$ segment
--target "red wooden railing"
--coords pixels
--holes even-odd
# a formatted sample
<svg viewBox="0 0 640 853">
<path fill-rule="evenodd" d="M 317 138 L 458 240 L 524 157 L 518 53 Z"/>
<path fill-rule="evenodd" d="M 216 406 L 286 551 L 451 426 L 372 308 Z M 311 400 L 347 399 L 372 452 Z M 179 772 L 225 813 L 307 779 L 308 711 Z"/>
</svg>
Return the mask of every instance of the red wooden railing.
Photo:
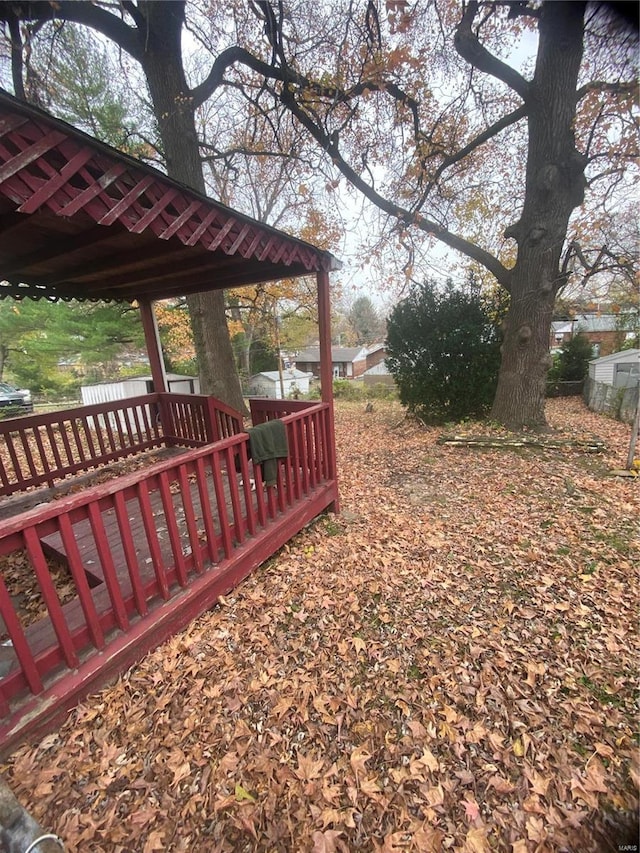
<svg viewBox="0 0 640 853">
<path fill-rule="evenodd" d="M 32 415 L 0 422 L 0 496 L 26 490 L 45 483 L 50 486 L 71 475 L 97 468 L 149 449 L 165 446 L 200 446 L 242 431 L 241 414 L 212 397 L 175 394 L 151 394 L 86 406 L 58 412 Z"/>
<path fill-rule="evenodd" d="M 87 673 L 130 662 L 180 628 L 263 561 L 337 497 L 330 469 L 331 452 L 328 446 L 330 405 L 320 403 L 284 417 L 290 454 L 278 467 L 277 486 L 264 489 L 259 466 L 254 470 L 248 456 L 248 434 L 242 432 L 99 485 L 32 510 L 0 524 L 0 556 L 22 551 L 32 568 L 43 607 L 39 619 L 28 626 L 0 574 L 0 614 L 4 623 L 4 640 L 0 645 L 0 719 L 0 739 L 17 736 L 16 718 L 22 713 L 33 714 L 34 697 L 51 696 L 59 705 L 95 683 Z M 53 553 L 62 555 L 68 567 L 73 595 L 61 602 L 46 558 Z M 175 414 L 183 403 L 170 395 Z M 153 424 L 149 423 L 149 434 L 155 436 Z"/>
<path fill-rule="evenodd" d="M 251 397 L 249 403 L 252 423 L 255 425 L 270 420 L 281 418 L 287 415 L 303 411 L 308 409 L 314 404 L 307 401 L 289 399 L 285 400 L 279 400 L 271 398 L 257 397 Z"/>
</svg>

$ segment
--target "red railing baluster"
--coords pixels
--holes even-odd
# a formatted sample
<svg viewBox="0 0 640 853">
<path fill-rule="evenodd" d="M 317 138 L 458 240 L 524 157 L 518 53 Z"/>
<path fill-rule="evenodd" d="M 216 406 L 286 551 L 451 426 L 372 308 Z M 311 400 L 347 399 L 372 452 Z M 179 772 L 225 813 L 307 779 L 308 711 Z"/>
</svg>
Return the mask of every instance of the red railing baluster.
<svg viewBox="0 0 640 853">
<path fill-rule="evenodd" d="M 148 612 L 148 608 L 140 574 L 139 566 L 124 494 L 117 491 L 114 497 L 114 503 L 116 518 L 132 588 L 132 593 L 137 612 L 144 617 Z"/>
<path fill-rule="evenodd" d="M 160 494 L 172 552 L 174 558 L 177 577 L 179 583 L 183 588 L 187 586 L 187 571 L 182 546 L 181 537 L 176 518 L 176 514 L 171 491 L 171 486 L 168 475 L 166 471 L 162 471 L 159 476 Z"/>
<path fill-rule="evenodd" d="M 208 476 L 205 466 L 205 460 L 200 456 L 196 461 L 197 480 L 200 496 L 200 501 L 203 514 L 203 521 L 206 538 L 209 557 L 212 563 L 218 562 L 218 555 L 217 538 L 213 521 L 213 517 L 208 486 L 207 482 Z"/>
<path fill-rule="evenodd" d="M 212 471 L 217 507 L 218 515 L 220 523 L 222 544 L 225 557 L 229 558 L 233 550 L 229 522 L 224 485 L 222 477 L 219 452 L 215 449 L 212 454 Z"/>
<path fill-rule="evenodd" d="M 89 503 L 88 510 L 90 523 L 98 554 L 116 622 L 119 628 L 124 631 L 128 629 L 129 623 L 122 593 L 118 580 L 116 569 L 113 560 L 101 513 L 97 503 Z"/>
<path fill-rule="evenodd" d="M 73 577 L 91 640 L 96 648 L 103 649 L 105 644 L 103 632 L 91 593 L 85 570 L 71 522 L 68 515 L 64 514 L 59 517 L 59 528 L 70 571 Z"/>
<path fill-rule="evenodd" d="M 13 603 L 6 587 L 4 579 L 0 574 L 0 611 L 15 654 L 30 691 L 35 694 L 42 692 L 43 686 L 37 666 L 28 644 L 21 624 L 14 609 Z"/>
<path fill-rule="evenodd" d="M 169 589 L 153 516 L 153 512 L 149 495 L 147 481 L 142 481 L 136 484 L 136 491 L 140 506 L 140 511 L 149 548 L 152 565 L 160 593 L 164 600 L 168 600 L 170 596 Z"/>
<path fill-rule="evenodd" d="M 47 609 L 63 655 L 68 667 L 75 668 L 78 664 L 78 658 L 70 632 L 54 585 L 50 575 L 47 563 L 42 550 L 41 544 L 33 527 L 27 527 L 24 531 L 24 538 L 27 552 L 40 586 L 45 605 Z"/>
<path fill-rule="evenodd" d="M 178 478 L 189 542 L 191 549 L 191 554 L 194 567 L 199 574 L 203 571 L 204 567 L 197 532 L 196 518 L 192 499 L 190 479 L 185 465 L 178 466 Z"/>
</svg>

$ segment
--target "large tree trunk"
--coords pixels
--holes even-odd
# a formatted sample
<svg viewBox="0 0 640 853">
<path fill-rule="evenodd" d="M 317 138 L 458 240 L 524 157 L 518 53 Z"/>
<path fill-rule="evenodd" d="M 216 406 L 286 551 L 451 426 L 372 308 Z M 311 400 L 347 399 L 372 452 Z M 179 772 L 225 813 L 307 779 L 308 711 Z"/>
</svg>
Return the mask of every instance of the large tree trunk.
<svg viewBox="0 0 640 853">
<path fill-rule="evenodd" d="M 147 79 L 163 146 L 168 175 L 204 194 L 205 190 L 193 109 L 184 72 L 181 49 L 181 37 L 184 18 L 184 2 L 155 2 L 140 2 L 139 7 L 148 22 L 148 32 L 144 33 L 142 65 Z M 200 375 L 202 393 L 214 395 L 240 411 L 245 411 L 242 393 L 227 326 L 223 291 L 213 291 L 193 295 L 187 299 Z"/>
<path fill-rule="evenodd" d="M 555 298 L 562 283 L 561 261 L 570 215 L 583 201 L 585 158 L 576 150 L 573 128 L 576 111 L 576 89 L 582 54 L 585 3 L 580 2 L 553 2 L 542 5 L 539 29 L 540 39 L 535 75 L 528 100 L 528 125 L 529 139 L 525 198 L 521 219 L 505 233 L 518 241 L 517 261 L 512 273 L 509 309 L 505 320 L 501 370 L 492 411 L 492 418 L 516 429 L 525 426 L 543 429 L 546 425 L 544 410 L 546 377 L 549 365 L 549 332 Z"/>
</svg>

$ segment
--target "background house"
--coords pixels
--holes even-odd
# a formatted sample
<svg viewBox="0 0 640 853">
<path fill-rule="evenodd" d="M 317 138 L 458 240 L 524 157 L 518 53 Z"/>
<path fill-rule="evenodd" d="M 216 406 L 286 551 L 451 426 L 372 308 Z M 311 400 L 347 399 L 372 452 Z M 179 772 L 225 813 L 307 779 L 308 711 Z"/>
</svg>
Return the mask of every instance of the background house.
<svg viewBox="0 0 640 853">
<path fill-rule="evenodd" d="M 366 357 L 366 366 L 365 370 L 368 371 L 380 364 L 383 363 L 387 353 L 386 352 L 385 343 L 379 343 L 371 345 L 367 348 Z"/>
<path fill-rule="evenodd" d="M 368 387 L 382 384 L 392 386 L 395 384 L 394 378 L 390 373 L 386 364 L 386 361 L 382 360 L 367 370 L 364 374 L 363 379 L 365 387 Z"/>
<path fill-rule="evenodd" d="M 367 368 L 367 347 L 344 347 L 332 346 L 331 351 L 333 378 L 355 378 L 362 375 Z M 318 376 L 320 368 L 320 352 L 319 347 L 310 347 L 298 352 L 295 357 L 295 367 L 312 372 L 314 376 Z"/>
<path fill-rule="evenodd" d="M 571 339 L 580 332 L 586 336 L 592 345 L 595 356 L 604 356 L 618 351 L 624 344 L 626 340 L 636 338 L 640 329 L 640 319 L 636 312 L 613 314 L 578 314 L 571 320 L 554 321 L 551 325 L 550 344 L 551 351 L 557 351 L 563 344 Z"/>
<path fill-rule="evenodd" d="M 282 384 L 279 371 L 265 371 L 252 376 L 249 381 L 249 391 L 250 395 L 262 396 L 277 399 L 287 399 L 297 394 L 304 395 L 309 393 L 309 383 L 314 374 L 299 370 L 295 368 L 283 369 Z M 284 396 L 282 392 L 284 387 Z"/>
</svg>

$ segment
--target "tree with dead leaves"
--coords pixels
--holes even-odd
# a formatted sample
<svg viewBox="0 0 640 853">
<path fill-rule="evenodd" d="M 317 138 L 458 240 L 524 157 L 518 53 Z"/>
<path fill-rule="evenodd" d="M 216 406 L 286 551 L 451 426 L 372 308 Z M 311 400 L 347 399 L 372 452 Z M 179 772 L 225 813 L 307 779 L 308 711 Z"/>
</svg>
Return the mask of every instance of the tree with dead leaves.
<svg viewBox="0 0 640 853">
<path fill-rule="evenodd" d="M 548 365 L 548 334 L 555 298 L 584 258 L 589 269 L 616 256 L 606 245 L 589 257 L 581 247 L 577 225 L 588 199 L 611 199 L 610 191 L 628 180 L 628 165 L 637 154 L 635 95 L 637 27 L 614 21 L 606 3 L 564 2 L 439 2 L 411 7 L 405 0 L 387 0 L 385 16 L 374 1 L 362 9 L 340 3 L 233 3 L 225 5 L 225 27 L 217 9 L 190 4 L 187 10 L 201 13 L 191 39 L 207 54 L 189 84 L 180 42 L 187 22 L 184 2 L 126 2 L 117 6 L 63 1 L 5 4 L 0 11 L 14 42 L 14 67 L 18 67 L 19 21 L 72 20 L 95 28 L 140 62 L 147 80 L 170 175 L 202 190 L 202 177 L 195 120 L 198 109 L 222 94 L 236 93 L 236 108 L 257 111 L 269 122 L 285 108 L 323 153 L 328 189 L 338 188 L 341 178 L 385 214 L 396 242 L 412 254 L 423 237 L 439 242 L 485 268 L 511 297 L 504 325 L 503 358 L 491 416 L 509 426 L 545 427 L 544 394 Z M 191 303 L 197 349 L 221 365 L 223 376 L 233 373 L 220 296 L 214 292 Z M 218 380 L 204 383 L 205 390 L 229 397 Z M 522 51 L 535 38 L 534 65 L 523 59 Z M 412 276 L 411 256 L 404 270 Z"/>
</svg>

